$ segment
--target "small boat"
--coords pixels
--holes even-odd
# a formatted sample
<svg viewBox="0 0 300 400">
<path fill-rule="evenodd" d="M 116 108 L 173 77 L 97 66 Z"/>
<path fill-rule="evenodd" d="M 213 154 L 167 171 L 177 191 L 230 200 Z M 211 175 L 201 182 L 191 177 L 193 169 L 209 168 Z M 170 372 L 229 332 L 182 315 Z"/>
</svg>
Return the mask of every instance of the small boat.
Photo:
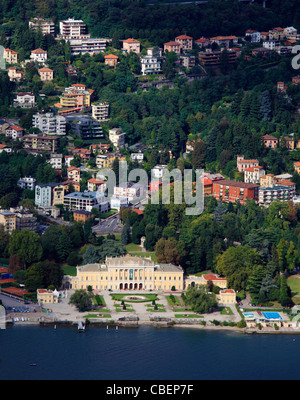
<svg viewBox="0 0 300 400">
<path fill-rule="evenodd" d="M 37 364 L 35 363 L 31 363 L 30 366 L 37 366 Z"/>
<path fill-rule="evenodd" d="M 85 331 L 85 326 L 80 320 L 78 323 L 78 331 L 81 332 Z"/>
</svg>

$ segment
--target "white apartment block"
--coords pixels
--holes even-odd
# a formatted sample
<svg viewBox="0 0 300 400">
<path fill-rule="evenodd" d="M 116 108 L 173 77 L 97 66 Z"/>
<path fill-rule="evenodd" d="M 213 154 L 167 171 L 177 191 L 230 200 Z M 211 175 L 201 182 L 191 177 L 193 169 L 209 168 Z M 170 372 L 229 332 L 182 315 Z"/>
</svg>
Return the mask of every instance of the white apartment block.
<svg viewBox="0 0 300 400">
<path fill-rule="evenodd" d="M 260 32 L 257 32 L 259 31 L 248 29 L 245 33 L 245 37 L 250 37 L 250 41 L 251 43 L 255 43 L 260 42 L 261 37 Z"/>
<path fill-rule="evenodd" d="M 36 185 L 36 179 L 32 177 L 23 177 L 18 180 L 18 186 L 24 189 L 34 190 Z"/>
<path fill-rule="evenodd" d="M 66 121 L 65 117 L 57 115 L 56 117 L 53 113 L 47 113 L 45 114 L 34 114 L 32 118 L 32 126 L 36 128 L 40 129 L 41 132 L 44 133 L 51 135 L 66 135 Z"/>
<path fill-rule="evenodd" d="M 90 38 L 90 34 L 87 33 L 87 28 L 85 23 L 81 20 L 76 20 L 73 18 L 69 18 L 68 20 L 62 21 L 59 23 L 59 27 L 60 33 L 58 36 L 59 39 L 63 39 L 67 40 L 74 39 L 85 39 Z"/>
<path fill-rule="evenodd" d="M 41 31 L 43 35 L 49 34 L 54 35 L 55 33 L 55 26 L 54 22 L 50 20 L 46 20 L 41 18 L 35 18 L 31 21 L 29 21 L 29 28 L 31 28 L 35 30 L 39 30 Z"/>
<path fill-rule="evenodd" d="M 125 142 L 125 134 L 126 133 L 122 132 L 121 128 L 114 128 L 109 130 L 109 139 L 115 147 L 117 149 L 124 146 Z"/>
<path fill-rule="evenodd" d="M 129 202 L 135 200 L 133 199 L 143 198 L 146 192 L 142 185 L 138 183 L 131 182 L 128 182 L 124 183 L 114 187 L 114 196 L 118 198 L 127 198 Z"/>
<path fill-rule="evenodd" d="M 160 49 L 156 50 L 155 48 L 151 48 L 147 49 L 147 55 L 143 57 L 140 58 L 141 68 L 142 75 L 153 75 L 158 74 L 162 72 L 161 65 L 161 61 L 160 56 L 161 58 L 161 51 Z"/>
<path fill-rule="evenodd" d="M 50 154 L 50 159 L 48 160 L 49 164 L 51 164 L 53 168 L 57 170 L 61 170 L 62 169 L 63 161 L 62 163 L 63 157 L 63 155 L 61 154 L 57 154 L 54 153 Z"/>
<path fill-rule="evenodd" d="M 102 38 L 83 38 L 81 39 L 70 39 L 69 42 L 71 49 L 71 54 L 74 56 L 79 55 L 88 54 L 92 56 L 103 52 L 106 50 L 108 39 Z"/>
<path fill-rule="evenodd" d="M 92 117 L 96 120 L 101 122 L 108 121 L 109 119 L 109 104 L 106 102 L 100 102 L 96 104 L 92 104 Z"/>
<path fill-rule="evenodd" d="M 144 155 L 142 152 L 137 152 L 139 153 L 132 153 L 130 156 L 130 161 L 134 161 L 132 162 L 136 161 L 140 163 L 143 161 Z"/>
</svg>

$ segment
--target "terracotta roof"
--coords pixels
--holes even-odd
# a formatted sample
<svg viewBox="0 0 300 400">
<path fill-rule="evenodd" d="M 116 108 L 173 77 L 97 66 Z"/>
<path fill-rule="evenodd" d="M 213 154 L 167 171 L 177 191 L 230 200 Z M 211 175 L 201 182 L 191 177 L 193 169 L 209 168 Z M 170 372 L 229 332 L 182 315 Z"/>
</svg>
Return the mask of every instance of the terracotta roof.
<svg viewBox="0 0 300 400">
<path fill-rule="evenodd" d="M 141 43 L 137 40 L 132 38 L 127 38 L 129 39 L 123 40 L 123 42 L 128 43 Z"/>
<path fill-rule="evenodd" d="M 41 53 L 45 53 L 43 54 L 47 53 L 47 51 L 43 51 L 45 50 L 38 48 L 40 49 L 36 49 L 30 52 L 33 53 L 38 54 Z"/>
<path fill-rule="evenodd" d="M 185 35 L 181 35 L 179 36 L 178 36 L 174 39 L 180 39 L 178 40 L 184 39 L 188 39 L 192 40 L 193 38 L 189 36 Z"/>
<path fill-rule="evenodd" d="M 12 129 L 16 130 L 17 131 L 23 131 L 24 129 L 16 125 L 13 125 L 9 127 L 8 126 L 7 130 Z"/>
<path fill-rule="evenodd" d="M 225 40 L 238 39 L 238 37 L 234 36 L 217 36 L 210 39 L 213 40 Z"/>
<path fill-rule="evenodd" d="M 177 42 L 175 41 L 169 41 L 171 42 L 164 43 L 164 45 L 177 46 L 181 45 Z"/>
<path fill-rule="evenodd" d="M 204 274 L 203 277 L 206 280 L 221 280 L 225 281 L 226 279 L 227 278 L 222 278 L 217 276 L 213 274 Z"/>
<path fill-rule="evenodd" d="M 245 170 L 245 171 L 252 172 L 253 172 L 257 169 L 262 169 L 262 167 L 261 166 L 257 166 L 255 167 L 250 167 L 246 169 Z"/>
<path fill-rule="evenodd" d="M 53 70 L 49 68 L 45 67 L 42 68 L 37 71 L 41 72 L 39 71 L 44 72 L 53 72 Z"/>
<path fill-rule="evenodd" d="M 108 54 L 110 55 L 105 55 L 104 58 L 107 59 L 109 58 L 118 59 L 118 56 L 117 56 L 113 54 Z"/>
<path fill-rule="evenodd" d="M 16 54 L 18 53 L 8 48 L 4 50 L 7 52 L 10 52 L 14 54 Z"/>
<path fill-rule="evenodd" d="M 223 180 L 219 180 L 212 183 L 215 185 L 220 185 L 227 186 L 244 188 L 249 189 L 259 187 L 259 185 L 250 183 L 246 183 L 241 181 L 228 180 L 222 179 Z"/>
<path fill-rule="evenodd" d="M 294 186 L 295 184 L 295 183 L 288 180 L 279 180 L 281 181 L 277 181 L 277 184 L 284 186 Z"/>
<path fill-rule="evenodd" d="M 88 182 L 96 184 L 102 184 L 106 183 L 105 181 L 96 179 L 97 178 L 92 178 L 88 180 Z"/>
<path fill-rule="evenodd" d="M 269 140 L 267 139 L 272 140 L 280 140 L 274 136 L 269 135 L 265 135 L 261 138 L 265 139 Z"/>
</svg>

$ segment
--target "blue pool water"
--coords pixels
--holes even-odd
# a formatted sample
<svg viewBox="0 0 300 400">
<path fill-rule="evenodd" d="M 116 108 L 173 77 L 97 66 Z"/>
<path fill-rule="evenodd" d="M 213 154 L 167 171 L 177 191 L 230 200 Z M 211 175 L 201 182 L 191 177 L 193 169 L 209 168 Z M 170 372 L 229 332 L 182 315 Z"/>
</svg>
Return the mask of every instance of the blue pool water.
<svg viewBox="0 0 300 400">
<path fill-rule="evenodd" d="M 263 316 L 267 319 L 277 319 L 281 320 L 282 318 L 278 312 L 262 312 Z"/>
</svg>

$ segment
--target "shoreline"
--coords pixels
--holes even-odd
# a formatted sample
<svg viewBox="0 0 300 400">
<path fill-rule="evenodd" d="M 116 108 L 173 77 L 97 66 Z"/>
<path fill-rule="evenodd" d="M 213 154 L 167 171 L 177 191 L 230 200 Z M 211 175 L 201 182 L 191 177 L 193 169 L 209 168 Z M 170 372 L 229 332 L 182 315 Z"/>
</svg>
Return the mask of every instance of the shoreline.
<svg viewBox="0 0 300 400">
<path fill-rule="evenodd" d="M 209 331 L 221 331 L 232 332 L 251 335 L 254 334 L 285 334 L 283 335 L 292 334 L 300 334 L 300 329 L 296 330 L 292 328 L 288 329 L 267 329 L 239 328 L 235 326 L 207 325 L 203 325 L 195 323 L 186 324 L 182 323 L 177 323 L 173 321 L 160 323 L 153 321 L 139 321 L 135 323 L 132 321 L 117 321 L 113 320 L 105 321 L 91 321 L 89 320 L 85 327 L 113 329 L 114 328 L 137 329 L 143 326 L 150 326 L 154 328 L 165 329 L 175 328 L 186 329 L 195 329 Z M 16 322 L 12 321 L 6 321 L 6 326 L 30 326 L 51 327 L 55 328 L 60 326 L 76 328 L 79 321 L 67 320 L 59 320 L 55 321 L 51 320 L 52 321 L 20 321 Z"/>
</svg>

